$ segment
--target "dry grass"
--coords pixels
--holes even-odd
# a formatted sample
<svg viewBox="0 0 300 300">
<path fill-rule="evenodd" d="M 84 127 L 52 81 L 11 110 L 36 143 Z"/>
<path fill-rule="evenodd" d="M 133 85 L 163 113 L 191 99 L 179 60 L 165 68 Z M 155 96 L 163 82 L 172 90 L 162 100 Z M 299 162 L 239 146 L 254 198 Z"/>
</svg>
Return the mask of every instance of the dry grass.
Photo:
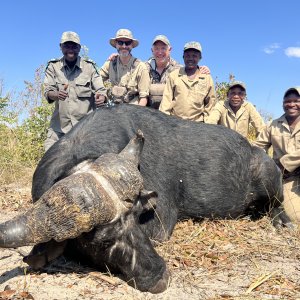
<svg viewBox="0 0 300 300">
<path fill-rule="evenodd" d="M 61 289 L 60 298 L 55 294 L 56 299 L 77 299 L 72 293 L 78 291 L 78 295 L 84 295 L 85 299 L 199 299 L 216 300 L 225 299 L 229 300 L 272 299 L 300 299 L 300 236 L 299 231 L 291 231 L 286 229 L 276 230 L 271 224 L 269 218 L 265 217 L 255 222 L 246 218 L 238 220 L 222 220 L 195 222 L 191 220 L 182 221 L 178 223 L 170 240 L 156 246 L 157 252 L 164 257 L 172 276 L 170 287 L 167 291 L 159 295 L 153 295 L 137 291 L 132 289 L 119 279 L 107 273 L 106 275 L 94 270 L 83 269 L 82 267 L 59 261 L 48 267 L 46 273 L 32 272 L 26 275 L 25 268 L 18 253 L 14 252 L 6 252 L 1 256 L 2 266 L 9 275 L 18 264 L 17 274 L 2 283 L 2 291 L 5 284 L 10 284 L 11 288 L 20 294 L 26 292 L 36 299 L 42 299 L 50 291 Z M 13 210 L 20 211 L 31 204 L 30 197 L 30 184 L 21 189 L 16 185 L 11 185 L 0 189 L 0 206 L 4 211 Z M 30 283 L 25 289 L 21 288 L 20 282 L 30 279 Z M 11 262 L 12 266 L 7 267 L 7 261 Z M 4 290 L 0 295 L 0 300 L 4 294 Z M 6 294 L 12 293 L 6 290 Z"/>
<path fill-rule="evenodd" d="M 235 220 L 225 220 L 194 222 L 192 220 L 182 221 L 178 223 L 170 240 L 157 247 L 158 252 L 165 258 L 172 273 L 176 275 L 176 271 L 181 270 L 181 282 L 204 290 L 211 289 L 207 294 L 214 294 L 209 298 L 202 299 L 270 299 L 275 296 L 279 299 L 300 299 L 300 236 L 299 231 L 291 231 L 287 229 L 276 231 L 270 222 L 269 218 L 265 218 L 254 222 L 247 219 Z"/>
</svg>

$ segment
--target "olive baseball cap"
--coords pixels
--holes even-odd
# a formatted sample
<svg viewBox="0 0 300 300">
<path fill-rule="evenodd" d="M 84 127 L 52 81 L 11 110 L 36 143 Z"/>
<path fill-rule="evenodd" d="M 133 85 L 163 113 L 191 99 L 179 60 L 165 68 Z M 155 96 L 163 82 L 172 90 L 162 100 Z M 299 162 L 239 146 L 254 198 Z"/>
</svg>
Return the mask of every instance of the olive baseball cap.
<svg viewBox="0 0 300 300">
<path fill-rule="evenodd" d="M 193 49 L 198 51 L 202 53 L 202 48 L 199 42 L 193 41 L 189 42 L 187 42 L 184 46 L 184 51 L 188 50 L 189 49 Z"/>
<path fill-rule="evenodd" d="M 116 36 L 115 37 L 110 39 L 109 41 L 112 47 L 116 48 L 116 40 L 119 39 L 124 38 L 132 40 L 132 47 L 134 48 L 138 46 L 139 45 L 139 41 L 138 40 L 133 38 L 133 35 L 131 31 L 127 29 L 120 29 L 116 32 Z"/>
<path fill-rule="evenodd" d="M 63 32 L 60 43 L 62 44 L 66 42 L 73 42 L 80 45 L 80 39 L 78 34 L 74 32 L 70 31 L 65 31 L 67 32 Z"/>
<path fill-rule="evenodd" d="M 160 41 L 169 46 L 171 46 L 169 39 L 164 35 L 157 35 L 153 40 L 152 45 L 153 45 L 158 41 Z"/>
<path fill-rule="evenodd" d="M 300 88 L 298 85 L 297 87 L 293 87 L 288 89 L 284 94 L 284 99 L 288 93 L 293 92 L 299 93 L 297 94 L 300 95 Z"/>
<path fill-rule="evenodd" d="M 244 91 L 246 91 L 246 87 L 245 83 L 241 81 L 235 81 L 237 80 L 230 82 L 228 88 L 228 90 L 232 89 L 232 88 L 237 86 L 241 87 Z"/>
</svg>

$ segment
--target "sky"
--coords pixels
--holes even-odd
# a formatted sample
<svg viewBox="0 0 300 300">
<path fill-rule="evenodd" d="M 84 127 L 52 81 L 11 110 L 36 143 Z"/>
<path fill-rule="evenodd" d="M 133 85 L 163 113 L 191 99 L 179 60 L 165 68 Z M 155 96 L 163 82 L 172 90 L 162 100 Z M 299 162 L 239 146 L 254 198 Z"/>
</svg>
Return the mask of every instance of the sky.
<svg viewBox="0 0 300 300">
<path fill-rule="evenodd" d="M 202 46 L 202 59 L 199 64 L 208 66 L 215 82 L 229 81 L 229 74 L 233 74 L 237 80 L 244 81 L 247 87 L 247 97 L 261 112 L 276 118 L 282 114 L 282 96 L 289 87 L 300 86 L 300 28 L 299 24 L 300 14 L 300 0 L 277 1 L 273 0 L 229 1 L 181 1 L 118 1 L 95 1 L 59 1 L 13 0 L 1 2 L 1 19 L 0 34 L 1 38 L 0 57 L 0 78 L 4 85 L 2 96 L 8 91 L 24 89 L 24 80 L 33 82 L 35 70 L 42 65 L 46 65 L 48 60 L 62 56 L 58 45 L 63 31 L 74 31 L 78 33 L 82 44 L 89 48 L 88 56 L 101 66 L 115 49 L 110 46 L 109 39 L 115 36 L 117 30 L 121 28 L 131 29 L 134 37 L 139 40 L 139 46 L 133 49 L 132 55 L 146 61 L 151 55 L 152 39 L 159 34 L 167 35 L 172 45 L 171 56 L 179 62 L 184 63 L 182 58 L 184 43 L 197 40 Z"/>
</svg>

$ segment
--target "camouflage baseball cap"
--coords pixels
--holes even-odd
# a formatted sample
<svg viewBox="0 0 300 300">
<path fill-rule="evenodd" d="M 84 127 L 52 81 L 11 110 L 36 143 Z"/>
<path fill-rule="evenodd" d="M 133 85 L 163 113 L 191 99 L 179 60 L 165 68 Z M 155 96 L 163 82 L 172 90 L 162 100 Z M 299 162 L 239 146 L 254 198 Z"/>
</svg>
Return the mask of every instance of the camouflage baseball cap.
<svg viewBox="0 0 300 300">
<path fill-rule="evenodd" d="M 189 49 L 194 49 L 200 51 L 198 52 L 202 52 L 202 48 L 199 42 L 193 41 L 189 42 L 184 45 L 184 51 L 188 50 Z"/>
<path fill-rule="evenodd" d="M 284 99 L 286 97 L 288 93 L 294 92 L 298 93 L 299 96 L 300 94 L 300 88 L 298 85 L 297 87 L 293 87 L 288 89 L 284 94 Z"/>
<path fill-rule="evenodd" d="M 61 42 L 60 43 L 62 44 L 66 42 L 73 42 L 80 45 L 80 39 L 78 34 L 74 32 L 70 31 L 66 31 L 68 32 L 63 32 L 61 39 Z"/>
<path fill-rule="evenodd" d="M 124 38 L 129 39 L 133 41 L 132 43 L 132 47 L 134 48 L 138 46 L 139 42 L 138 40 L 133 38 L 133 35 L 131 31 L 127 29 L 119 29 L 116 34 L 116 37 L 110 39 L 109 41 L 112 46 L 116 48 L 116 40 L 119 39 Z"/>
<path fill-rule="evenodd" d="M 232 81 L 229 83 L 228 90 L 232 89 L 232 88 L 237 86 L 241 87 L 244 91 L 246 91 L 246 87 L 245 83 L 244 83 L 241 81 Z"/>
<path fill-rule="evenodd" d="M 160 41 L 169 46 L 171 46 L 171 45 L 168 38 L 164 35 L 157 35 L 153 40 L 152 45 L 153 45 L 158 41 Z"/>
</svg>

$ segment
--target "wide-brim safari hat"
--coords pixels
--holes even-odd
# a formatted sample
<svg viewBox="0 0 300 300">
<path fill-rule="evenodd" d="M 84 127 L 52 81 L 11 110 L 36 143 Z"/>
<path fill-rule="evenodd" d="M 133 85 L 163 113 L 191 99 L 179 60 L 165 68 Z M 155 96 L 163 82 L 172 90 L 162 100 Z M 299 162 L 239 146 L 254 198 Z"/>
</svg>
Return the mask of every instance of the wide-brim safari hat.
<svg viewBox="0 0 300 300">
<path fill-rule="evenodd" d="M 132 47 L 134 48 L 138 46 L 139 45 L 139 41 L 138 40 L 133 38 L 133 35 L 131 31 L 127 29 L 119 29 L 117 32 L 115 37 L 110 39 L 109 41 L 111 45 L 115 48 L 116 48 L 116 42 L 119 38 L 120 39 L 124 38 L 132 40 Z"/>
</svg>

